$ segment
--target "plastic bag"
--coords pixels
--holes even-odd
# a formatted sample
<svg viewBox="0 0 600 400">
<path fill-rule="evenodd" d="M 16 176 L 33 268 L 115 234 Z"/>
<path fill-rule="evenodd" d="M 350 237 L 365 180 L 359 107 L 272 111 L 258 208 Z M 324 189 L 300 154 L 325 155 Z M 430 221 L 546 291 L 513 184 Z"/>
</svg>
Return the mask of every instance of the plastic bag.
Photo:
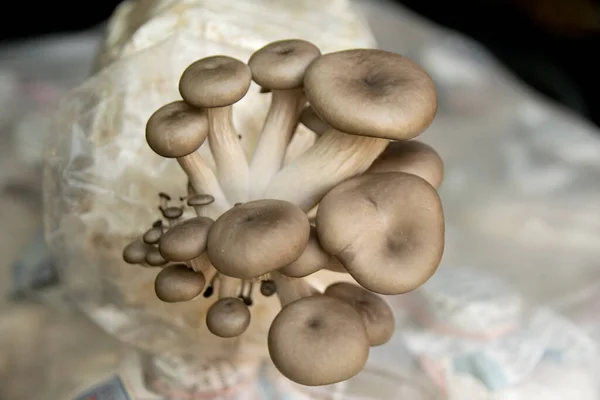
<svg viewBox="0 0 600 400">
<path fill-rule="evenodd" d="M 223 339 L 210 334 L 205 325 L 205 311 L 212 302 L 202 299 L 183 304 L 164 303 L 156 298 L 153 287 L 157 270 L 128 265 L 122 261 L 122 249 L 158 218 L 158 192 L 167 192 L 175 199 L 186 194 L 186 178 L 176 161 L 162 158 L 153 153 L 145 141 L 144 128 L 149 116 L 161 106 L 179 98 L 177 83 L 184 68 L 197 59 L 214 54 L 226 54 L 245 61 L 258 48 L 272 41 L 298 37 L 314 42 L 323 52 L 356 47 L 373 47 L 374 42 L 369 30 L 345 0 L 325 2 L 318 0 L 279 2 L 270 0 L 225 2 L 213 0 L 156 1 L 126 1 L 116 11 L 108 26 L 107 35 L 97 60 L 97 73 L 63 99 L 56 115 L 47 146 L 45 174 L 46 237 L 56 256 L 63 281 L 82 309 L 104 329 L 140 350 L 156 357 L 147 363 L 147 369 L 155 371 L 163 378 L 171 374 L 165 364 L 166 359 L 180 371 L 177 377 L 182 385 L 190 384 L 197 372 L 192 368 L 187 377 L 184 366 L 195 365 L 197 370 L 227 361 L 245 374 L 255 374 L 257 361 L 266 356 L 266 331 L 279 306 L 277 298 L 257 298 L 252 307 L 252 322 L 246 333 L 238 339 Z M 254 83 L 247 96 L 234 106 L 234 123 L 239 129 L 245 150 L 251 153 L 268 107 L 268 100 Z M 306 128 L 301 127 L 291 146 L 300 149 L 314 139 Z M 212 159 L 206 143 L 200 150 L 210 164 Z M 330 279 L 324 272 L 315 280 L 322 285 Z"/>
</svg>

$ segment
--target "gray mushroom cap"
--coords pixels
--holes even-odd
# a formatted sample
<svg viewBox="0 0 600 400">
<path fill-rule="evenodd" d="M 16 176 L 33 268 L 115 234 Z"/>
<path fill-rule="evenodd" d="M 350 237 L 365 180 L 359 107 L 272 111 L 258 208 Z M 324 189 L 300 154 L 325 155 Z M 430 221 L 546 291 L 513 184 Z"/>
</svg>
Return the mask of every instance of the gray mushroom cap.
<svg viewBox="0 0 600 400">
<path fill-rule="evenodd" d="M 387 343 L 391 338 L 394 332 L 395 326 L 395 319 L 394 314 L 391 308 L 385 300 L 379 296 L 357 285 L 346 282 L 339 282 L 328 286 L 324 293 L 325 295 L 337 298 L 346 302 L 359 312 L 364 321 L 371 346 L 377 346 Z"/>
<path fill-rule="evenodd" d="M 207 326 L 210 332 L 217 336 L 226 338 L 238 336 L 245 332 L 249 325 L 251 320 L 251 314 L 246 304 L 241 299 L 230 297 L 225 297 L 215 302 L 210 308 L 207 314 L 206 319 Z"/>
<path fill-rule="evenodd" d="M 189 261 L 199 256 L 206 250 L 207 244 L 208 233 L 214 223 L 212 219 L 205 217 L 195 217 L 184 221 L 170 228 L 161 238 L 159 242 L 159 248 L 160 252 L 164 258 L 170 261 Z"/>
<path fill-rule="evenodd" d="M 165 302 L 179 302 L 188 301 L 193 299 L 202 293 L 206 283 L 204 275 L 200 272 L 194 271 L 184 264 L 174 264 L 166 267 L 161 270 L 156 277 L 155 282 L 155 291 L 158 298 Z"/>
<path fill-rule="evenodd" d="M 367 360 L 369 352 L 369 339 L 361 317 L 355 309 L 345 302 L 329 296 L 318 295 L 303 298 L 286 305 L 275 318 L 270 328 L 268 336 L 268 346 L 271 359 L 279 371 L 290 380 L 303 385 L 312 386 L 328 385 L 349 379 L 361 371 Z"/>
</svg>

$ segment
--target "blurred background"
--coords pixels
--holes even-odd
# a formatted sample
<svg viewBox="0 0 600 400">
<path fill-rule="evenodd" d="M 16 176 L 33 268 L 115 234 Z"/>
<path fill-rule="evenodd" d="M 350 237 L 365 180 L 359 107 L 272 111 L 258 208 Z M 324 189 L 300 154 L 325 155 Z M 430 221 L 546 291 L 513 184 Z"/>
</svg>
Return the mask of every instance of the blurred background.
<svg viewBox="0 0 600 400">
<path fill-rule="evenodd" d="M 561 343 L 571 353 L 597 354 L 583 345 L 582 332 L 600 344 L 600 211 L 598 207 L 600 172 L 600 112 L 599 95 L 600 5 L 594 0 L 457 0 L 453 2 L 424 0 L 356 0 L 381 48 L 408 54 L 430 72 L 439 88 L 440 108 L 436 121 L 423 137 L 445 158 L 447 177 L 441 192 L 448 220 L 448 241 L 445 258 L 448 266 L 471 266 L 511 282 L 510 301 L 517 297 L 536 306 L 547 306 L 570 317 L 574 327 Z M 104 377 L 119 360 L 122 345 L 73 312 L 52 290 L 59 280 L 43 238 L 42 175 L 42 137 L 47 133 L 59 98 L 90 76 L 107 19 L 120 1 L 105 0 L 100 2 L 76 3 L 44 2 L 37 4 L 17 1 L 0 26 L 0 313 L 0 400 L 58 399 L 38 388 L 52 388 L 57 394 Z M 534 357 L 527 354 L 502 371 L 538 384 L 514 394 L 465 396 L 472 388 L 457 388 L 455 399 L 598 400 L 600 391 L 572 389 L 591 384 L 581 379 L 580 369 L 571 374 L 561 370 L 535 375 L 523 365 Z M 26 298 L 44 304 L 44 308 L 15 308 L 8 301 L 17 303 Z M 65 370 L 78 372 L 68 377 L 46 367 L 60 359 Z M 86 363 L 72 355 L 85 353 L 95 357 L 96 363 Z M 436 381 L 437 363 L 433 372 L 422 365 L 430 381 Z M 414 342 L 425 343 L 421 332 L 413 333 Z M 551 331 L 546 325 L 530 337 L 537 343 L 539 331 Z M 521 349 L 510 348 L 507 353 L 519 358 Z M 528 342 L 521 346 L 529 351 L 536 346 Z M 39 383 L 35 388 L 29 384 L 32 379 Z"/>
<path fill-rule="evenodd" d="M 600 8 L 598 0 L 491 0 L 483 2 L 475 0 L 460 0 L 451 2 L 427 0 L 404 0 L 395 2 L 403 5 L 430 20 L 471 37 L 482 44 L 519 77 L 539 91 L 573 109 L 596 124 L 600 124 L 600 100 L 596 94 L 599 86 L 597 76 L 600 65 L 596 53 L 600 43 Z M 36 5 L 35 15 L 42 16 L 33 23 L 28 3 L 17 2 L 13 13 L 3 16 L 4 21 L 0 28 L 0 37 L 5 44 L 19 40 L 37 38 L 47 35 L 85 30 L 103 23 L 121 1 L 106 0 L 89 4 L 45 2 Z"/>
</svg>

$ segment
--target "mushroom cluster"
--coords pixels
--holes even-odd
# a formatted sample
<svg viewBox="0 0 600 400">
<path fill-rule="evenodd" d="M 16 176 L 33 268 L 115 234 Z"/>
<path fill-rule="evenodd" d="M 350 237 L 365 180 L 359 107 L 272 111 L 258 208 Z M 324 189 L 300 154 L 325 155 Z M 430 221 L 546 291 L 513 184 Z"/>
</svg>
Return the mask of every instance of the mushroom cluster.
<svg viewBox="0 0 600 400">
<path fill-rule="evenodd" d="M 444 218 L 437 190 L 443 179 L 443 165 L 437 153 L 424 143 L 413 140 L 431 124 L 437 108 L 436 88 L 430 77 L 415 63 L 400 55 L 376 49 L 356 49 L 322 54 L 316 46 L 301 39 L 272 42 L 254 53 L 247 62 L 221 55 L 200 59 L 185 69 L 178 85 L 182 99 L 163 106 L 150 117 L 146 129 L 147 144 L 160 156 L 176 159 L 188 178 L 188 196 L 176 207 L 168 195 L 160 194 L 162 218 L 124 249 L 123 256 L 127 263 L 162 268 L 155 278 L 155 294 L 164 302 L 180 302 L 201 299 L 212 301 L 205 319 L 210 332 L 224 338 L 240 336 L 249 326 L 254 293 L 266 296 L 277 295 L 282 307 L 269 328 L 268 347 L 273 363 L 284 376 L 298 383 L 311 386 L 331 384 L 351 378 L 365 366 L 370 347 L 385 344 L 394 332 L 394 314 L 381 295 L 403 294 L 420 286 L 434 273 L 441 260 L 444 244 Z M 252 158 L 247 159 L 232 117 L 233 105 L 246 95 L 253 81 L 272 99 Z M 316 135 L 315 143 L 289 163 L 284 163 L 289 144 L 300 123 Z M 352 281 L 339 281 L 320 291 L 304 278 L 323 270 L 349 274 Z M 197 149 L 207 144 L 214 159 L 214 168 Z M 182 220 L 185 206 L 195 211 L 195 217 Z"/>
</svg>

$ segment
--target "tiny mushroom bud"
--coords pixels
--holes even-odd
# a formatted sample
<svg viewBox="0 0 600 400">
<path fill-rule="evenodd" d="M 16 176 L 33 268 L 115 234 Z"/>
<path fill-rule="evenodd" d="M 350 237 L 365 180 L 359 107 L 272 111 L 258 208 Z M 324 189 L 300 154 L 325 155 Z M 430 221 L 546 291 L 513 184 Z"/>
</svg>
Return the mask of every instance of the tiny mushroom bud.
<svg viewBox="0 0 600 400">
<path fill-rule="evenodd" d="M 391 142 L 386 149 L 368 169 L 366 173 L 393 172 L 403 172 L 416 175 L 424 179 L 436 189 L 442 184 L 444 174 L 443 161 L 435 150 L 427 144 L 415 140 Z"/>
<path fill-rule="evenodd" d="M 354 49 L 326 54 L 313 61 L 305 72 L 304 89 L 308 101 L 313 109 L 331 128 L 321 135 L 313 146 L 291 163 L 282 168 L 272 179 L 265 192 L 265 197 L 292 201 L 305 211 L 309 210 L 331 189 L 339 183 L 366 170 L 386 147 L 390 140 L 406 140 L 416 137 L 430 125 L 437 109 L 437 98 L 434 84 L 428 74 L 412 61 L 400 55 L 377 49 Z M 297 187 L 302 187 L 302 196 L 298 194 Z"/>
<path fill-rule="evenodd" d="M 189 179 L 191 185 L 196 193 L 211 193 L 217 201 L 210 206 L 214 214 L 218 215 L 230 207 L 215 175 L 196 150 L 204 143 L 208 134 L 208 125 L 206 111 L 199 109 L 195 109 L 182 101 L 176 101 L 162 107 L 151 116 L 146 125 L 146 140 L 151 149 L 159 155 L 169 158 L 176 158 Z"/>
<path fill-rule="evenodd" d="M 319 243 L 315 227 L 311 226 L 310 233 L 310 237 L 307 245 L 301 256 L 296 260 L 290 264 L 280 269 L 280 272 L 285 275 L 291 277 L 303 277 L 311 274 L 329 266 L 333 257 L 324 250 Z"/>
<path fill-rule="evenodd" d="M 203 273 L 193 271 L 184 264 L 173 264 L 162 269 L 155 278 L 155 291 L 158 298 L 165 302 L 179 302 L 188 301 L 193 299 L 201 294 L 206 283 Z"/>
<path fill-rule="evenodd" d="M 131 264 L 141 264 L 145 262 L 145 258 L 147 253 L 151 250 L 151 246 L 150 246 L 139 239 L 137 239 L 125 247 L 122 254 L 124 262 Z"/>
<path fill-rule="evenodd" d="M 281 167 L 283 163 L 287 147 L 297 126 L 300 111 L 305 102 L 302 86 L 305 72 L 310 63 L 321 55 L 320 51 L 316 46 L 309 42 L 297 39 L 291 39 L 273 42 L 256 51 L 249 59 L 248 64 L 251 69 L 253 80 L 262 87 L 271 90 L 271 104 L 251 162 L 250 170 L 252 183 L 251 198 L 260 198 L 270 180 Z"/>
<path fill-rule="evenodd" d="M 207 245 L 209 258 L 216 269 L 223 274 L 233 277 L 244 279 L 257 278 L 291 263 L 300 257 L 307 245 L 310 234 L 310 225 L 307 217 L 299 208 L 290 203 L 279 200 L 257 200 L 248 202 L 232 208 L 226 212 L 216 220 L 209 232 Z"/>
<path fill-rule="evenodd" d="M 387 343 L 391 338 L 394 332 L 395 326 L 395 319 L 393 311 L 386 301 L 379 296 L 357 285 L 346 282 L 339 282 L 331 285 L 325 290 L 324 294 L 345 301 L 358 311 L 364 322 L 371 346 L 377 346 Z"/>
<path fill-rule="evenodd" d="M 309 129 L 318 135 L 322 135 L 324 133 L 329 129 L 329 125 L 320 118 L 310 106 L 306 106 L 302 112 L 300 116 L 300 122 Z"/>
<path fill-rule="evenodd" d="M 276 293 L 276 286 L 273 280 L 269 279 L 261 282 L 260 289 L 261 294 L 266 297 L 269 297 Z"/>
<path fill-rule="evenodd" d="M 152 247 L 147 253 L 145 257 L 145 262 L 150 266 L 161 266 L 166 265 L 167 261 L 160 253 L 156 247 Z"/>
<path fill-rule="evenodd" d="M 188 198 L 187 201 L 188 206 L 195 207 L 199 206 L 203 206 L 211 204 L 215 201 L 214 197 L 208 194 L 202 194 L 198 195 L 193 195 Z"/>
<path fill-rule="evenodd" d="M 245 154 L 239 140 L 239 136 L 233 124 L 232 115 L 232 105 L 242 99 L 250 87 L 252 76 L 250 69 L 245 63 L 229 56 L 212 56 L 196 61 L 186 68 L 181 77 L 179 85 L 179 90 L 184 101 L 193 106 L 207 110 L 209 126 L 209 144 L 216 163 L 218 177 L 229 200 L 235 202 L 247 200 L 249 187 L 249 169 Z"/>
<path fill-rule="evenodd" d="M 358 312 L 345 302 L 329 296 L 317 295 L 300 299 L 285 306 L 275 318 L 268 332 L 268 346 L 271 359 L 278 370 L 289 379 L 297 383 L 308 386 L 315 386 L 332 384 L 346 380 L 360 372 L 366 363 L 369 353 L 369 339 L 361 317 Z"/>
<path fill-rule="evenodd" d="M 316 225 L 320 243 L 327 252 L 334 255 L 357 282 L 368 290 L 382 294 L 399 294 L 408 292 L 423 284 L 436 270 L 441 260 L 444 246 L 444 220 L 441 202 L 435 189 L 424 180 L 414 175 L 398 172 L 367 174 L 352 178 L 339 185 L 328 193 L 319 204 Z"/>
<path fill-rule="evenodd" d="M 206 250 L 208 233 L 214 223 L 211 219 L 204 217 L 194 217 L 180 223 L 169 229 L 160 239 L 158 248 L 163 257 L 168 260 L 177 262 L 193 260 L 198 257 Z"/>
<path fill-rule="evenodd" d="M 206 323 L 210 332 L 217 336 L 225 338 L 235 337 L 240 335 L 245 332 L 249 325 L 251 320 L 251 314 L 247 306 L 242 299 L 230 297 L 218 299 L 210 308 L 206 316 Z"/>
</svg>

